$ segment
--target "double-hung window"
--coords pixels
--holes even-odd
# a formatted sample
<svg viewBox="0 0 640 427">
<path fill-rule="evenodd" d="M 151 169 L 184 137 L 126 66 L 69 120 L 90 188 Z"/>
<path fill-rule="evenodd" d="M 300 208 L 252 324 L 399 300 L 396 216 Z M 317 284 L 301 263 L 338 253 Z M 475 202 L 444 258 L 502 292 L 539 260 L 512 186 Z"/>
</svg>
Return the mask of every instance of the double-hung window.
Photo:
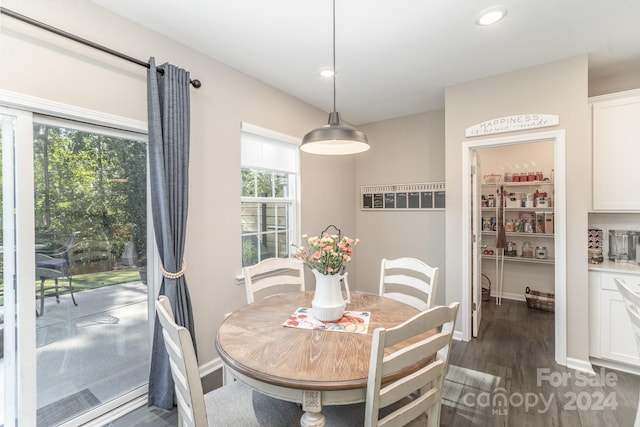
<svg viewBox="0 0 640 427">
<path fill-rule="evenodd" d="M 242 267 L 252 265 L 266 258 L 275 257 L 287 258 L 290 252 L 289 243 L 297 236 L 299 209 L 299 154 L 298 147 L 299 141 L 291 137 L 243 123 L 241 135 L 241 217 Z"/>
</svg>

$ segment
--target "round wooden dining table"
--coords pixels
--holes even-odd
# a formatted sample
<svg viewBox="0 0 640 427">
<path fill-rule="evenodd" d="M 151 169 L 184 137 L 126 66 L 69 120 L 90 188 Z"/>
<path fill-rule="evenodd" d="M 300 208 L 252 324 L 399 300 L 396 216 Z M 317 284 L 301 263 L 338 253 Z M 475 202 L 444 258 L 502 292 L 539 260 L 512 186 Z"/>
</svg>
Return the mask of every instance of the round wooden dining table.
<svg viewBox="0 0 640 427">
<path fill-rule="evenodd" d="M 416 308 L 386 297 L 362 292 L 351 292 L 351 301 L 345 310 L 370 313 L 367 333 L 356 333 L 286 327 L 282 325 L 299 307 L 311 307 L 312 291 L 281 294 L 241 307 L 224 320 L 217 333 L 216 346 L 219 355 L 235 377 L 261 393 L 292 402 L 301 403 L 305 412 L 301 420 L 301 426 L 324 426 L 324 417 L 321 412 L 322 405 L 340 405 L 364 402 L 369 372 L 369 362 L 373 331 L 380 327 L 388 328 L 400 324 L 419 312 Z M 407 373 L 399 372 L 391 375 L 382 381 Z"/>
</svg>

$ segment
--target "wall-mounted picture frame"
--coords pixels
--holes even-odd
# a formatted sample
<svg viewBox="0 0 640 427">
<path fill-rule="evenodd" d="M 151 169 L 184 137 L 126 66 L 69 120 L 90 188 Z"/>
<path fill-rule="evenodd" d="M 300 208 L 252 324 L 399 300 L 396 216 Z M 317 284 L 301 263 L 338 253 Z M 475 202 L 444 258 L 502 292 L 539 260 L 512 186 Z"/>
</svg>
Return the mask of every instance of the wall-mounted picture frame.
<svg viewBox="0 0 640 427">
<path fill-rule="evenodd" d="M 428 183 L 394 184 L 380 185 L 365 185 L 361 186 L 361 210 L 370 211 L 376 211 L 391 210 L 398 211 L 429 210 L 433 211 L 446 209 L 446 191 L 444 182 L 430 182 Z"/>
</svg>

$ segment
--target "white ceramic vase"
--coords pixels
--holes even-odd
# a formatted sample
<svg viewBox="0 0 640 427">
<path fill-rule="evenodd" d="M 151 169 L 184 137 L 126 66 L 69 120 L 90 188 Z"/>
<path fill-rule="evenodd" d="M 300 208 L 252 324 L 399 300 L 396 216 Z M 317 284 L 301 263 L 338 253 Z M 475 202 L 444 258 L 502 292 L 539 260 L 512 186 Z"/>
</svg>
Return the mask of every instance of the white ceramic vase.
<svg viewBox="0 0 640 427">
<path fill-rule="evenodd" d="M 346 305 L 350 302 L 350 293 L 347 280 L 347 273 L 342 275 L 338 274 L 330 275 L 323 274 L 312 268 L 316 281 L 316 286 L 314 296 L 312 302 L 312 310 L 313 316 L 319 320 L 327 322 L 337 321 L 343 316 Z M 347 295 L 346 301 L 343 296 L 340 283 L 343 279 Z"/>
</svg>

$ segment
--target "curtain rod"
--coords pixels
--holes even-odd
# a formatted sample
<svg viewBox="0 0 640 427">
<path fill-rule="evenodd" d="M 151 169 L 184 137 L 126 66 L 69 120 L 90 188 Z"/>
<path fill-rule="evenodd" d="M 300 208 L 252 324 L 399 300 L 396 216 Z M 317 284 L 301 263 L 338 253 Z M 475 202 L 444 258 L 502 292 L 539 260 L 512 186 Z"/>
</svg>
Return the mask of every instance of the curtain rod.
<svg viewBox="0 0 640 427">
<path fill-rule="evenodd" d="M 144 67 L 148 69 L 150 68 L 150 64 L 117 51 L 90 41 L 54 27 L 5 8 L 0 6 L 0 12 L 6 15 L 42 29 L 77 42 L 117 57 Z M 190 84 L 195 88 L 200 88 L 202 84 L 201 84 L 200 80 L 195 79 L 190 81 Z M 158 66 L 157 71 L 162 75 L 164 74 L 164 70 Z"/>
</svg>

